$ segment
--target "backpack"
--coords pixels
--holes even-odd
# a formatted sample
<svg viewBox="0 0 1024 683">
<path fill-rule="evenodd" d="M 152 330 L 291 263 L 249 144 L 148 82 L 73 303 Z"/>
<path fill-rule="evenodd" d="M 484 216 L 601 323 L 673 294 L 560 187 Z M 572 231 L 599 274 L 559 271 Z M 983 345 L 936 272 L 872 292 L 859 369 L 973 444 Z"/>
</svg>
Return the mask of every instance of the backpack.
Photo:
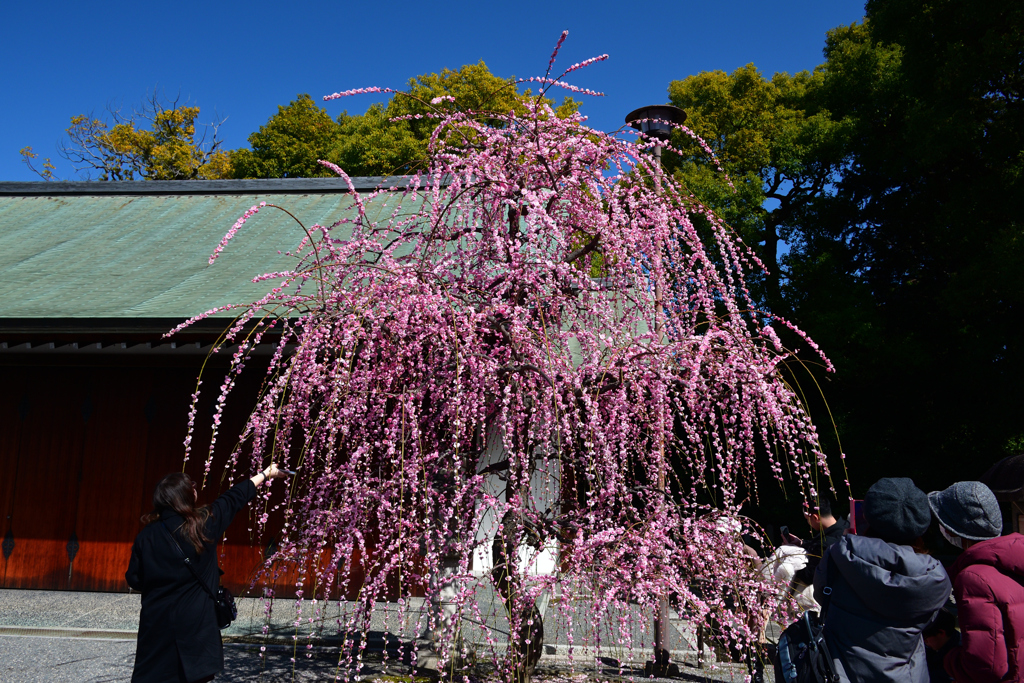
<svg viewBox="0 0 1024 683">
<path fill-rule="evenodd" d="M 823 632 L 824 616 L 827 611 L 828 600 L 822 606 L 822 614 L 811 610 L 805 611 L 799 619 L 785 629 L 779 639 L 774 663 L 775 683 L 838 683 L 840 678 L 837 672 Z M 831 557 L 826 553 L 826 586 L 822 592 L 826 597 L 831 595 Z"/>
</svg>

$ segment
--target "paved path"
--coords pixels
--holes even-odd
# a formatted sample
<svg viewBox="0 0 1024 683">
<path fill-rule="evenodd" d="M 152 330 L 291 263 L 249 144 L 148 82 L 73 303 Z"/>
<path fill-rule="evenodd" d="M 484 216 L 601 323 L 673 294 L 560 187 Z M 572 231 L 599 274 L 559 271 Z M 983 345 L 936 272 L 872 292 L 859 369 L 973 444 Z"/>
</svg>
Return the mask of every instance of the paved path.
<svg viewBox="0 0 1024 683">
<path fill-rule="evenodd" d="M 21 636 L 0 636 L 0 679 L 5 683 L 109 683 L 130 681 L 135 649 L 135 641 L 123 640 Z M 296 664 L 291 661 L 291 650 L 282 646 L 269 646 L 264 657 L 255 645 L 225 644 L 225 671 L 217 677 L 216 682 L 305 683 L 334 681 L 337 668 L 337 651 L 331 648 L 317 649 L 309 659 L 300 656 Z M 697 682 L 739 682 L 745 680 L 745 668 L 728 664 L 713 671 L 702 671 L 685 665 L 679 677 L 670 681 L 666 679 L 643 679 L 641 670 L 627 670 L 624 674 L 650 683 Z M 565 665 L 544 665 L 543 661 L 535 680 L 556 683 L 582 683 Z M 585 670 L 589 680 L 617 683 L 623 679 L 617 669 L 603 666 Z M 584 673 L 583 667 L 577 667 L 576 673 Z M 393 676 L 388 683 L 395 683 Z"/>
<path fill-rule="evenodd" d="M 110 633 L 105 637 L 133 637 L 137 629 L 141 603 L 140 594 L 0 589 L 0 634 L 11 634 L 11 628 L 52 630 L 54 635 L 69 637 L 81 636 L 83 631 Z M 290 642 L 294 635 L 324 637 L 337 636 L 339 622 L 345 624 L 354 607 L 353 603 L 341 602 L 320 603 L 317 615 L 309 602 L 303 603 L 300 615 L 295 600 L 279 599 L 274 602 L 270 614 L 263 600 L 253 598 L 237 598 L 239 618 L 222 632 L 227 640 L 250 640 L 267 632 L 273 641 Z M 626 617 L 626 632 L 633 643 L 651 643 L 653 636 L 650 620 L 642 618 L 636 608 L 625 614 L 612 613 L 595 625 L 587 604 L 576 603 L 570 635 L 565 618 L 555 618 L 562 606 L 551 600 L 545 606 L 545 641 L 549 654 L 563 654 L 571 641 L 578 647 L 602 642 L 602 654 L 624 658 L 626 648 L 613 645 L 624 636 L 619 617 Z M 467 615 L 463 623 L 464 636 L 471 642 L 484 644 L 489 638 L 502 645 L 507 639 L 507 623 L 502 606 L 490 588 L 475 592 L 480 615 Z M 408 611 L 401 616 L 395 603 L 382 604 L 374 614 L 368 630 L 406 641 L 421 632 L 425 623 L 422 600 L 413 598 Z M 669 647 L 679 659 L 696 658 L 695 637 L 687 623 L 672 614 Z"/>
<path fill-rule="evenodd" d="M 86 593 L 0 589 L 0 680 L 4 683 L 130 681 L 140 605 L 139 594 Z M 311 650 L 301 649 L 293 665 L 292 637 L 296 634 L 294 601 L 278 599 L 268 620 L 261 600 L 243 599 L 239 601 L 239 619 L 223 633 L 225 637 L 225 671 L 216 681 L 334 681 L 339 657 L 339 648 L 330 647 L 330 627 L 350 607 L 334 603 L 319 624 L 306 624 L 298 630 L 300 637 L 317 632 L 327 638 Z M 642 660 L 648 656 L 645 649 L 635 651 L 633 657 L 639 661 L 630 663 L 626 648 L 576 649 L 572 668 L 565 658 L 568 634 L 553 624 L 546 629 L 546 652 L 539 677 L 570 682 L 566 676 L 571 668 L 580 673 L 598 674 L 592 680 L 642 676 Z M 682 665 L 681 681 L 743 681 L 744 668 L 728 666 L 713 672 Z M 695 661 L 695 652 L 685 650 L 688 632 L 685 622 L 674 620 L 673 659 L 678 662 Z M 370 628 L 394 643 L 399 631 L 412 632 L 415 626 L 391 616 L 387 623 L 379 616 Z M 578 644 L 584 635 L 593 636 L 594 628 L 578 618 L 574 639 Z M 634 626 L 636 641 L 651 643 L 649 627 L 643 622 Z M 484 620 L 497 636 L 501 636 L 501 618 L 490 612 Z M 386 673 L 408 676 L 412 669 L 398 665 Z M 614 657 L 624 660 L 624 671 L 610 665 Z M 366 678 L 383 672 L 377 663 Z M 266 640 L 260 633 L 267 626 L 272 637 Z M 493 596 L 479 595 L 484 604 Z M 575 676 L 571 683 L 581 683 Z"/>
<path fill-rule="evenodd" d="M 5 683 L 101 683 L 130 681 L 135 653 L 135 640 L 122 640 L 20 636 L 0 636 L 0 679 Z M 227 644 L 225 648 L 225 672 L 217 677 L 217 682 L 259 682 L 273 683 L 288 681 L 302 683 L 334 680 L 337 667 L 337 654 L 332 652 L 315 652 L 312 658 L 300 658 L 296 666 L 291 663 L 291 650 L 281 646 L 270 646 L 264 657 L 257 646 Z"/>
</svg>

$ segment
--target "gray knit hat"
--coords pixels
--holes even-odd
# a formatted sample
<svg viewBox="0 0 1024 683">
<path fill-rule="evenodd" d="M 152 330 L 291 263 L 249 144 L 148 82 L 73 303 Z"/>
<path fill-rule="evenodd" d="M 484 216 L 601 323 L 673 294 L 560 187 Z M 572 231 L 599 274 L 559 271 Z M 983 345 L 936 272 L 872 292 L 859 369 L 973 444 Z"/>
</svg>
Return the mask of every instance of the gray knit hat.
<svg viewBox="0 0 1024 683">
<path fill-rule="evenodd" d="M 869 488 L 864 499 L 864 513 L 871 534 L 885 541 L 900 544 L 909 544 L 926 533 L 931 521 L 931 514 L 926 494 L 922 491 L 908 478 L 882 478 Z"/>
<path fill-rule="evenodd" d="M 932 511 L 942 526 L 962 538 L 978 541 L 999 537 L 1002 532 L 1002 516 L 996 497 L 985 484 L 975 481 L 966 481 L 956 483 L 944 490 L 932 492 L 927 496 Z"/>
</svg>

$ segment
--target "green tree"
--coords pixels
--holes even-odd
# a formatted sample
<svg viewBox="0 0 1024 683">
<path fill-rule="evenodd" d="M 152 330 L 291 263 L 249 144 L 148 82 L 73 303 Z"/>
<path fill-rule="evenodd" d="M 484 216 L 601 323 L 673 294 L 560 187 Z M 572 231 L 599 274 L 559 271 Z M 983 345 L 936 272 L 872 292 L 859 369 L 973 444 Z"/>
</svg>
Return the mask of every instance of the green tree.
<svg viewBox="0 0 1024 683">
<path fill-rule="evenodd" d="M 688 112 L 687 125 L 711 146 L 728 177 L 707 163 L 706 155 L 695 142 L 677 130 L 672 143 L 683 152 L 678 156 L 666 154 L 666 165 L 703 202 L 710 205 L 753 247 L 769 272 L 762 282 L 758 297 L 778 313 L 784 308 L 781 292 L 785 264 L 777 258 L 781 241 L 792 241 L 800 228 L 802 217 L 827 190 L 840 161 L 846 127 L 821 106 L 818 96 L 823 80 L 822 69 L 794 74 L 779 73 L 767 80 L 752 63 L 729 74 L 722 71 L 704 72 L 669 84 L 670 102 Z"/>
<path fill-rule="evenodd" d="M 874 0 L 867 3 L 867 22 L 830 31 L 827 41 L 823 104 L 852 126 L 844 163 L 833 194 L 804 224 L 801 243 L 794 245 L 792 288 L 800 319 L 825 346 L 840 349 L 847 372 L 840 373 L 837 393 L 848 427 L 849 447 L 869 456 L 878 467 L 900 461 L 913 463 L 909 472 L 931 486 L 945 485 L 952 477 L 976 478 L 1024 433 L 1024 281 L 1019 264 L 1024 256 L 1024 108 L 1020 99 L 1024 82 L 1024 8 L 1017 3 L 990 3 L 974 0 Z M 826 325 L 829 308 L 837 311 Z"/>
<path fill-rule="evenodd" d="M 392 121 L 387 108 L 374 104 L 363 116 L 351 116 L 345 113 L 339 116 L 340 137 L 328 158 L 336 163 L 352 176 L 383 176 L 413 172 L 426 157 L 427 138 L 416 136 L 409 121 Z"/>
<path fill-rule="evenodd" d="M 106 118 L 78 115 L 72 117 L 64 139 L 59 143 L 58 150 L 61 156 L 71 162 L 76 171 L 90 179 L 96 172 L 98 180 L 186 180 L 230 177 L 230 156 L 220 149 L 222 143 L 217 137 L 218 123 L 202 126 L 202 134 L 197 138 L 197 121 L 200 107 L 179 104 L 177 100 L 165 102 L 153 94 L 142 105 L 126 114 L 119 110 L 110 109 Z M 34 170 L 31 161 L 36 156 L 30 146 L 20 151 L 30 169 Z M 53 179 L 53 167 L 44 165 L 40 175 L 46 179 Z"/>
<path fill-rule="evenodd" d="M 248 138 L 251 148 L 235 150 L 231 157 L 234 175 L 240 178 L 268 178 L 317 177 L 331 175 L 330 171 L 318 163 L 318 159 L 328 158 L 339 143 L 341 135 L 340 127 L 325 110 L 317 106 L 308 94 L 301 94 L 286 106 L 279 106 L 277 114 Z"/>
<path fill-rule="evenodd" d="M 431 114 L 456 108 L 477 111 L 525 111 L 523 102 L 532 96 L 529 91 L 520 91 L 513 80 L 496 77 L 481 63 L 412 78 L 404 94 L 393 96 L 385 105 L 375 104 L 363 115 L 353 116 L 344 112 L 335 121 L 305 93 L 285 107 L 279 107 L 278 113 L 248 139 L 252 150 L 236 150 L 232 157 L 236 178 L 315 177 L 333 175 L 316 162 L 321 159 L 336 163 L 352 176 L 381 176 L 410 172 L 419 167 L 427 155 L 427 145 L 436 125 Z M 576 110 L 577 103 L 566 97 L 556 113 L 563 116 Z M 455 101 L 433 101 L 440 97 L 452 97 Z"/>
<path fill-rule="evenodd" d="M 905 474 L 934 489 L 958 478 L 977 478 L 994 461 L 1024 441 L 1024 227 L 1024 104 L 1020 98 L 1024 83 L 1024 5 L 976 0 L 870 0 L 865 21 L 828 32 L 824 63 L 811 72 L 762 78 L 751 65 L 732 73 L 704 73 L 671 84 L 671 102 L 689 111 L 689 124 L 711 144 L 736 186 L 736 192 L 680 138 L 673 140 L 685 153 L 669 163 L 698 197 L 720 211 L 779 275 L 777 284 L 768 279 L 760 293 L 773 309 L 781 309 L 827 350 L 838 372 L 821 378 L 845 451 L 857 454 L 860 485 L 887 474 Z M 776 239 L 784 240 L 789 250 L 774 264 Z"/>
<path fill-rule="evenodd" d="M 837 165 L 826 191 L 801 215 L 799 227 L 786 236 L 790 250 L 784 259 L 787 269 L 782 293 L 792 317 L 828 349 L 838 371 L 829 391 L 850 447 L 856 447 L 854 421 L 868 429 L 870 407 L 854 408 L 853 393 L 857 377 L 866 377 L 865 368 L 892 351 L 879 333 L 882 328 L 876 290 L 869 278 L 871 267 L 863 252 L 865 233 L 857 219 L 864 196 L 853 188 L 853 177 L 871 155 L 883 153 L 883 148 L 899 144 L 882 134 L 886 129 L 883 121 L 896 116 L 904 97 L 900 71 L 902 47 L 872 41 L 865 22 L 831 30 L 826 37 L 826 62 L 815 70 L 821 77 L 814 96 L 816 105 L 829 111 L 834 120 L 841 122 L 841 133 L 831 151 Z M 870 403 L 870 382 L 865 384 L 864 400 Z M 849 410 L 864 415 L 855 420 Z"/>
</svg>

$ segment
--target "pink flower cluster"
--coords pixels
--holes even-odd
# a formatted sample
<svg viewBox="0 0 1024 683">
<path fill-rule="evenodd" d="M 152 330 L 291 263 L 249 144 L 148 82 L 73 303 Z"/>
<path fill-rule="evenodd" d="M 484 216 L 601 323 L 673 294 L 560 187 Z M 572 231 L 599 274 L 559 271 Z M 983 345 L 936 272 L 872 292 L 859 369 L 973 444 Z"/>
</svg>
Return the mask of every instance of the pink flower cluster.
<svg viewBox="0 0 1024 683">
<path fill-rule="evenodd" d="M 394 93 L 395 91 L 389 88 L 373 87 L 352 89 L 323 96 L 323 101 L 329 101 L 349 96 L 374 93 Z"/>
<path fill-rule="evenodd" d="M 575 64 L 566 69 L 563 76 L 596 63 L 604 61 L 609 58 L 609 54 L 603 54 L 583 61 Z"/>
<path fill-rule="evenodd" d="M 537 82 L 542 83 L 548 86 L 555 86 L 577 93 L 593 96 L 604 96 L 604 93 L 576 86 L 554 79 L 542 77 L 529 77 L 525 78 L 517 79 L 516 83 Z"/>
<path fill-rule="evenodd" d="M 545 77 L 549 76 L 559 51 L 568 35 L 568 31 L 566 30 L 562 32 L 550 57 L 547 69 L 545 73 Z"/>
<path fill-rule="evenodd" d="M 219 255 L 224 249 L 228 243 L 249 218 L 258 213 L 260 209 L 266 206 L 266 202 L 262 202 L 258 205 L 251 206 L 241 217 L 240 216 L 232 227 L 224 237 L 209 258 L 208 263 L 212 265 Z"/>
</svg>

